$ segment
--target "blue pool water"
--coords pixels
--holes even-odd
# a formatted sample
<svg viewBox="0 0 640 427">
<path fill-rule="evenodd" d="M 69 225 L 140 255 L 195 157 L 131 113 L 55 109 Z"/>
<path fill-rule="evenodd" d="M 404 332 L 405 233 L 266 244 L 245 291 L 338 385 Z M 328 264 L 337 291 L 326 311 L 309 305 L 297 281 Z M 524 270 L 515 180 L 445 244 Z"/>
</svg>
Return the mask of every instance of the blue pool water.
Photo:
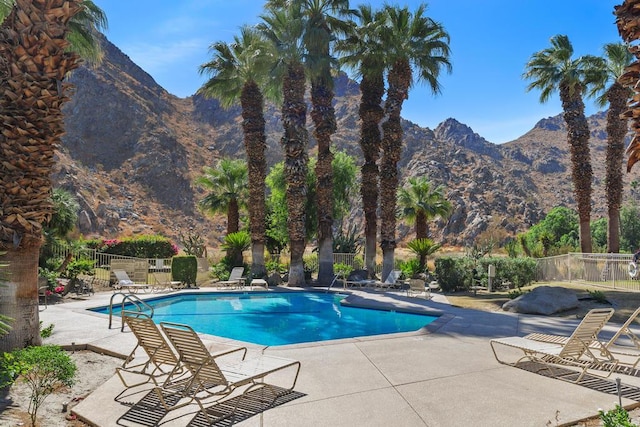
<svg viewBox="0 0 640 427">
<path fill-rule="evenodd" d="M 346 295 L 308 292 L 272 292 L 264 293 L 256 292 L 244 294 L 222 293 L 186 294 L 156 298 L 144 301 L 154 308 L 153 320 L 157 323 L 165 321 L 190 325 L 195 330 L 199 332 L 269 346 L 319 341 L 403 332 L 415 331 L 432 322 L 437 317 L 432 316 L 348 307 L 339 303 Z M 103 313 L 108 313 L 108 307 L 93 310 Z M 120 306 L 113 313 L 119 315 Z"/>
</svg>

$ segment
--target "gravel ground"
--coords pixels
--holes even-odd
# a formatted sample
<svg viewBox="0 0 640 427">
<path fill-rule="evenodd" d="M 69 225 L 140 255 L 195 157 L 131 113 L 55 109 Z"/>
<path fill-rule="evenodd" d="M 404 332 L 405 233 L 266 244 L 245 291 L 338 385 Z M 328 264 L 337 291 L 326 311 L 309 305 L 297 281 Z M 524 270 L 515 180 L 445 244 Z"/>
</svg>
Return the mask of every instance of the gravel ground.
<svg viewBox="0 0 640 427">
<path fill-rule="evenodd" d="M 48 396 L 38 411 L 38 426 L 45 427 L 52 427 L 85 426 L 85 424 L 73 419 L 70 414 L 71 408 L 116 373 L 114 369 L 122 364 L 122 360 L 117 358 L 100 354 L 90 351 L 77 351 L 69 354 L 72 359 L 76 364 L 77 368 L 74 385 L 69 389 L 64 389 Z M 30 425 L 30 417 L 27 411 L 31 392 L 27 385 L 18 380 L 10 389 L 8 396 L 0 396 L 0 425 L 9 427 Z M 63 412 L 63 406 L 66 402 L 68 411 Z"/>
</svg>

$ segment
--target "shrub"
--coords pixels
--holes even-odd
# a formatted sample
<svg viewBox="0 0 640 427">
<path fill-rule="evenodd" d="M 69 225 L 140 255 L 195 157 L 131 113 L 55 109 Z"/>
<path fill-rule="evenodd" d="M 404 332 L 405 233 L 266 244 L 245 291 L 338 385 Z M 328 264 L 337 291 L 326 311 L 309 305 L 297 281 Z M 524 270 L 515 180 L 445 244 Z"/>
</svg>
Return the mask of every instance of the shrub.
<svg viewBox="0 0 640 427">
<path fill-rule="evenodd" d="M 606 296 L 602 291 L 598 290 L 587 290 L 587 291 L 592 299 L 598 303 L 607 304 L 609 303 L 607 299 L 606 300 Z"/>
<path fill-rule="evenodd" d="M 437 277 L 444 292 L 467 288 L 471 284 L 473 268 L 477 270 L 479 280 L 481 285 L 488 286 L 488 265 L 492 263 L 495 267 L 494 285 L 508 280 L 519 288 L 529 284 L 535 280 L 537 268 L 537 262 L 531 258 L 503 258 L 497 257 L 473 259 L 469 257 L 456 258 L 448 257 L 441 257 L 435 261 Z"/>
<path fill-rule="evenodd" d="M 599 411 L 600 418 L 602 421 L 604 427 L 638 427 L 638 425 L 631 422 L 630 416 L 626 410 L 620 406 L 616 405 L 615 409 L 606 412 L 602 410 Z"/>
<path fill-rule="evenodd" d="M 165 237 L 156 235 L 141 235 L 143 236 L 129 237 L 121 239 L 102 240 L 99 244 L 96 240 L 84 242 L 87 246 L 95 249 L 100 252 L 117 255 L 140 258 L 170 258 L 178 254 L 178 247 Z"/>
<path fill-rule="evenodd" d="M 470 284 L 473 261 L 469 258 L 442 257 L 435 260 L 435 272 L 442 290 L 445 292 L 449 292 L 467 288 Z"/>
<path fill-rule="evenodd" d="M 197 272 L 197 257 L 190 255 L 185 256 L 174 256 L 172 260 L 172 281 L 178 281 L 189 286 L 196 286 Z"/>
<path fill-rule="evenodd" d="M 51 345 L 31 347 L 14 351 L 5 366 L 9 371 L 3 376 L 15 379 L 19 376 L 31 389 L 30 401 L 28 411 L 31 417 L 31 425 L 35 427 L 37 416 L 37 411 L 47 397 L 52 393 L 63 387 L 73 386 L 76 366 L 67 353 L 57 346 Z"/>
<path fill-rule="evenodd" d="M 424 273 L 424 269 L 422 268 L 418 259 L 410 259 L 405 261 L 399 261 L 398 264 L 399 269 L 403 272 L 403 277 L 408 278 L 416 278 L 422 273 Z"/>
<path fill-rule="evenodd" d="M 333 265 L 334 271 L 334 273 L 339 276 L 346 279 L 351 272 L 353 270 L 352 267 L 346 264 L 342 263 L 337 263 Z"/>
<path fill-rule="evenodd" d="M 53 323 L 46 327 L 43 327 L 43 322 L 41 321 L 39 322 L 40 326 L 40 336 L 43 338 L 48 338 L 52 335 L 54 327 Z"/>
</svg>

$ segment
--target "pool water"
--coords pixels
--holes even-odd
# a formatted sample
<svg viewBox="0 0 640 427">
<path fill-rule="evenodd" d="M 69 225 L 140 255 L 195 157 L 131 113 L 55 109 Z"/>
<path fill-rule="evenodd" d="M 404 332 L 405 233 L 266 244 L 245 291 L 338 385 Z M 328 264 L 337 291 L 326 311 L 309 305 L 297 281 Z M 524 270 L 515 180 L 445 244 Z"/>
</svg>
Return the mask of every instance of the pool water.
<svg viewBox="0 0 640 427">
<path fill-rule="evenodd" d="M 403 332 L 415 331 L 432 322 L 437 317 L 424 315 L 358 308 L 343 306 L 340 302 L 347 295 L 309 292 L 257 292 L 242 294 L 225 293 L 185 294 L 144 300 L 154 308 L 153 320 L 157 323 L 164 322 L 180 323 L 189 325 L 198 332 L 257 344 L 270 346 L 329 340 Z M 120 315 L 121 304 L 114 308 L 114 315 Z M 103 313 L 108 313 L 108 307 L 93 310 Z"/>
</svg>

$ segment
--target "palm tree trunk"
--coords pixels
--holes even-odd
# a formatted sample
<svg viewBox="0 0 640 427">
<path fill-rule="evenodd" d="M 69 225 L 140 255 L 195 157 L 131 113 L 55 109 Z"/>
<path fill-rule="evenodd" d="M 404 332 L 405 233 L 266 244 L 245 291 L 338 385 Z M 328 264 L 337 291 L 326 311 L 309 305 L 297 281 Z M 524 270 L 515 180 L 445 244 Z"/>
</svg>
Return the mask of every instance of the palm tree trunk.
<svg viewBox="0 0 640 427">
<path fill-rule="evenodd" d="M 289 65 L 283 84 L 284 100 L 282 110 L 284 133 L 281 142 L 285 152 L 285 176 L 287 184 L 286 194 L 288 213 L 288 228 L 290 243 L 290 259 L 289 286 L 301 286 L 305 284 L 303 260 L 305 245 L 305 218 L 307 162 L 307 147 L 308 135 L 306 127 L 306 117 L 307 107 L 304 100 L 305 86 L 305 75 L 303 66 L 299 63 L 294 63 Z"/>
<path fill-rule="evenodd" d="M 620 117 L 626 108 L 629 90 L 617 82 L 612 85 L 607 94 L 609 105 L 609 110 L 607 116 L 607 126 L 608 142 L 606 156 L 606 177 L 605 181 L 607 198 L 608 214 L 607 253 L 620 253 L 620 211 L 622 199 L 623 187 L 622 175 L 624 151 L 624 140 L 628 130 L 627 119 Z"/>
<path fill-rule="evenodd" d="M 337 130 L 335 112 L 332 104 L 333 92 L 329 85 L 323 82 L 314 81 L 312 85 L 311 96 L 313 108 L 311 114 L 315 127 L 314 133 L 318 146 L 318 158 L 316 166 L 317 183 L 316 188 L 318 224 L 318 254 L 319 268 L 317 281 L 321 285 L 329 285 L 333 278 L 333 176 L 332 167 L 333 155 L 330 149 L 331 143 L 331 135 Z"/>
<path fill-rule="evenodd" d="M 11 323 L 12 329 L 10 333 L 0 337 L 0 350 L 6 352 L 32 345 L 38 345 L 42 342 L 39 333 L 38 298 L 38 262 L 39 246 L 31 246 L 27 248 L 13 249 L 8 249 L 0 261 L 8 263 L 7 273 L 7 281 L 0 288 L 0 313 L 14 319 Z"/>
<path fill-rule="evenodd" d="M 427 220 L 425 212 L 422 210 L 418 210 L 416 214 L 415 225 L 416 239 L 428 238 Z"/>
<path fill-rule="evenodd" d="M 243 87 L 241 98 L 245 150 L 247 154 L 248 170 L 249 200 L 248 208 L 250 224 L 250 230 L 252 245 L 252 255 L 251 276 L 257 278 L 264 278 L 267 274 L 264 253 L 266 234 L 265 194 L 266 190 L 265 182 L 267 169 L 265 155 L 266 143 L 263 94 L 255 82 L 249 81 Z"/>
<path fill-rule="evenodd" d="M 14 317 L 14 330 L 0 340 L 0 351 L 9 351 L 15 348 L 40 342 L 39 332 L 37 278 L 38 257 L 42 236 L 42 224 L 48 220 L 52 211 L 50 174 L 53 166 L 55 149 L 64 131 L 64 123 L 61 108 L 66 99 L 65 92 L 69 85 L 62 82 L 67 74 L 79 65 L 77 54 L 65 51 L 69 43 L 65 40 L 69 21 L 80 8 L 80 0 L 62 0 L 38 1 L 16 0 L 14 7 L 0 27 L 0 59 L 4 65 L 0 70 L 0 110 L 4 129 L 0 137 L 0 150 L 3 154 L 0 163 L 0 198 L 4 206 L 0 213 L 0 250 L 7 251 L 9 286 L 1 289 L 0 312 Z"/>
<path fill-rule="evenodd" d="M 581 96 L 582 90 L 576 89 L 572 93 L 566 84 L 560 84 L 560 95 L 564 112 L 563 116 L 568 128 L 567 137 L 570 148 L 572 167 L 572 177 L 579 218 L 579 225 L 581 253 L 592 253 L 592 243 L 590 225 L 592 183 L 592 170 L 590 158 L 589 137 L 589 127 L 584 112 L 584 104 Z"/>
<path fill-rule="evenodd" d="M 396 244 L 395 236 L 396 230 L 396 204 L 398 181 L 398 171 L 397 164 L 400 158 L 403 136 L 403 131 L 401 125 L 401 112 L 403 101 L 408 98 L 408 90 L 411 79 L 411 70 L 408 63 L 404 62 L 395 63 L 389 75 L 389 85 L 385 109 L 387 120 L 382 124 L 383 131 L 382 148 L 383 154 L 381 162 L 380 178 L 381 198 L 381 246 L 383 253 L 383 262 L 382 279 L 386 278 L 394 267 L 394 256 Z"/>
<path fill-rule="evenodd" d="M 379 171 L 377 163 L 380 155 L 381 140 L 380 123 L 384 115 L 384 111 L 381 105 L 384 92 L 384 80 L 381 72 L 374 76 L 367 74 L 362 78 L 360 86 L 361 92 L 361 101 L 359 112 L 361 123 L 361 134 L 360 143 L 364 158 L 364 163 L 361 169 L 361 194 L 365 219 L 365 267 L 370 278 L 374 277 L 375 271 L 376 248 L 377 238 L 377 214 L 379 190 Z M 362 67 L 366 69 L 366 64 Z"/>
<path fill-rule="evenodd" d="M 227 208 L 227 234 L 235 233 L 239 231 L 239 207 L 238 200 L 234 198 L 229 199 L 229 204 Z"/>
</svg>

